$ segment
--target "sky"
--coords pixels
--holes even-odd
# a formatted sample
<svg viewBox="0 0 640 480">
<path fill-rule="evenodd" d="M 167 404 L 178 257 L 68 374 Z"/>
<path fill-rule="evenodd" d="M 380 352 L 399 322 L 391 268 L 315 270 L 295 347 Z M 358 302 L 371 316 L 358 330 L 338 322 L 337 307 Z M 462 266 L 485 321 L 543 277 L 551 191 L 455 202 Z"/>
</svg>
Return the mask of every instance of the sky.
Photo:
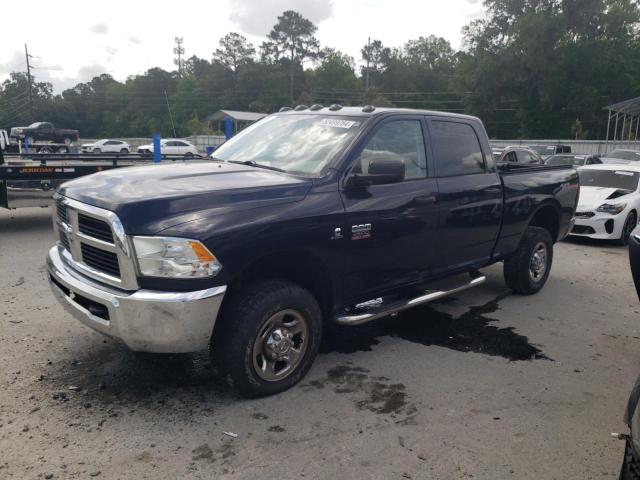
<svg viewBox="0 0 640 480">
<path fill-rule="evenodd" d="M 433 34 L 448 39 L 454 48 L 461 48 L 463 26 L 483 14 L 481 0 L 217 0 L 208 2 L 185 0 L 179 2 L 111 0 L 107 3 L 94 0 L 65 0 L 62 10 L 59 2 L 30 0 L 28 16 L 15 15 L 12 21 L 3 21 L 0 31 L 0 81 L 5 81 L 10 71 L 26 71 L 24 44 L 28 45 L 33 74 L 37 81 L 51 81 L 56 93 L 105 72 L 122 81 L 131 75 L 140 74 L 153 67 L 174 70 L 174 37 L 183 37 L 186 58 L 193 55 L 210 60 L 220 38 L 232 31 L 243 34 L 258 48 L 281 13 L 289 9 L 296 10 L 315 23 L 318 28 L 316 36 L 322 45 L 335 48 L 352 56 L 358 64 L 361 60 L 359 51 L 369 37 L 380 40 L 387 46 L 400 46 L 410 39 Z"/>
</svg>

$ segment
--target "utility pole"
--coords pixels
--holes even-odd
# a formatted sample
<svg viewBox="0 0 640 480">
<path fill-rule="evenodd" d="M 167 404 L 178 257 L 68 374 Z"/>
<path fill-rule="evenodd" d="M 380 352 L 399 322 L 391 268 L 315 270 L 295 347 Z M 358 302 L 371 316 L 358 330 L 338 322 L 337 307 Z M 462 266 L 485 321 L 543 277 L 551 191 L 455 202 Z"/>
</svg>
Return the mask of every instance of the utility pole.
<svg viewBox="0 0 640 480">
<path fill-rule="evenodd" d="M 365 95 L 368 91 L 369 87 L 369 76 L 370 66 L 369 59 L 371 54 L 370 47 L 370 37 L 368 37 L 367 50 L 367 63 L 366 67 L 365 84 Z"/>
<path fill-rule="evenodd" d="M 25 52 L 27 69 L 28 83 L 29 93 L 30 115 L 30 121 L 33 122 L 34 120 L 34 109 L 33 105 L 32 84 L 32 79 L 30 71 L 30 66 L 29 57 L 30 57 L 28 53 L 27 44 L 25 44 Z"/>
<path fill-rule="evenodd" d="M 183 77 L 182 76 L 183 70 L 183 63 L 182 56 L 185 52 L 183 45 L 183 37 L 175 37 L 175 42 L 176 46 L 173 51 L 176 56 L 174 60 L 174 64 L 177 65 L 179 78 Z"/>
</svg>

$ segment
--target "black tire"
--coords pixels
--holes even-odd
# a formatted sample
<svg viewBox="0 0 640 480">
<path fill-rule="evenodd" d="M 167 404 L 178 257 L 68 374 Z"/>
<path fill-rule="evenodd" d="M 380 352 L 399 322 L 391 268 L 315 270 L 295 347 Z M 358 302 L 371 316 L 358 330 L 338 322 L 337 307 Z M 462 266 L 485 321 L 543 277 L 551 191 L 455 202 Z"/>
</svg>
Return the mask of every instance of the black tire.
<svg viewBox="0 0 640 480">
<path fill-rule="evenodd" d="M 525 231 L 517 249 L 509 258 L 504 261 L 504 278 L 507 285 L 510 289 L 519 294 L 528 295 L 536 293 L 543 287 L 547 280 L 551 269 L 553 258 L 553 241 L 548 231 L 544 228 L 529 226 Z M 544 263 L 544 272 L 539 266 Z M 544 261 L 541 260 L 544 251 Z"/>
<path fill-rule="evenodd" d="M 193 154 L 191 152 L 187 152 L 184 156 L 185 158 L 189 159 L 193 158 Z"/>
<path fill-rule="evenodd" d="M 102 152 L 100 148 L 94 148 L 92 152 L 92 153 L 96 155 L 100 155 Z"/>
<path fill-rule="evenodd" d="M 46 147 L 42 147 L 39 151 L 38 149 L 38 153 L 45 154 L 49 154 L 53 153 L 53 149 L 50 147 L 44 146 Z"/>
<path fill-rule="evenodd" d="M 211 350 L 212 361 L 218 369 L 244 397 L 260 397 L 274 394 L 288 389 L 300 381 L 309 370 L 319 350 L 322 332 L 322 317 L 320 308 L 314 297 L 305 289 L 289 281 L 276 279 L 259 281 L 245 287 L 236 295 L 227 299 L 222 311 L 212 339 Z M 265 380 L 256 367 L 257 363 L 266 362 L 267 358 L 257 351 L 256 344 L 266 345 L 268 339 L 273 338 L 275 332 L 267 334 L 271 320 L 283 312 L 294 312 L 300 316 L 294 321 L 304 320 L 306 326 L 305 337 L 299 344 L 300 353 L 297 363 L 280 379 Z M 292 337 L 290 345 L 295 345 L 295 341 Z"/>
<path fill-rule="evenodd" d="M 128 149 L 124 148 L 120 150 L 120 154 L 122 154 L 126 155 L 130 153 Z"/>
<path fill-rule="evenodd" d="M 614 241 L 617 245 L 624 246 L 628 245 L 629 240 L 631 233 L 635 228 L 637 224 L 637 215 L 635 211 L 631 211 L 625 220 L 621 234 L 620 238 Z"/>
</svg>

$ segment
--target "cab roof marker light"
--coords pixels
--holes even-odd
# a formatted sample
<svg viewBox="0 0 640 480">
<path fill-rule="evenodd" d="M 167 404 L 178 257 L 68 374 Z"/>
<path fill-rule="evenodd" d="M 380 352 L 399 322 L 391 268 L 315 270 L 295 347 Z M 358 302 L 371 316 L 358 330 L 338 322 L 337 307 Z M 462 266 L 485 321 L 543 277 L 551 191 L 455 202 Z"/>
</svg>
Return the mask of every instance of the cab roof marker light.
<svg viewBox="0 0 640 480">
<path fill-rule="evenodd" d="M 321 104 L 313 104 L 309 109 L 309 110 L 314 111 L 320 110 L 325 107 Z"/>
<path fill-rule="evenodd" d="M 341 104 L 333 104 L 329 106 L 329 110 L 331 111 L 335 111 L 339 110 L 343 108 Z"/>
<path fill-rule="evenodd" d="M 294 108 L 294 111 L 300 111 L 305 110 L 309 107 L 305 105 L 299 105 Z"/>
<path fill-rule="evenodd" d="M 367 105 L 363 107 L 362 111 L 366 113 L 370 113 L 374 111 L 376 107 L 372 105 Z"/>
</svg>

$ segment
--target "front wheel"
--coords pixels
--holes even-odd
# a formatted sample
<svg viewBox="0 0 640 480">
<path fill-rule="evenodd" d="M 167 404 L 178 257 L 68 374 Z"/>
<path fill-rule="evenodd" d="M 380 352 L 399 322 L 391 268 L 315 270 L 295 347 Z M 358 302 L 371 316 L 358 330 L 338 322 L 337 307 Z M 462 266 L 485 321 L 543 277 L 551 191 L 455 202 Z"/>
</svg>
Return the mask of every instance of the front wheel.
<svg viewBox="0 0 640 480">
<path fill-rule="evenodd" d="M 623 246 L 627 245 L 632 232 L 635 228 L 637 224 L 637 216 L 635 212 L 631 211 L 628 215 L 625 221 L 621 234 L 620 238 L 616 240 L 616 244 Z"/>
<path fill-rule="evenodd" d="M 322 324 L 321 313 L 318 303 L 308 291 L 293 283 L 283 280 L 267 280 L 254 283 L 232 297 L 224 308 L 212 340 L 211 351 L 212 359 L 221 372 L 225 374 L 239 392 L 246 397 L 260 397 L 284 391 L 299 382 L 309 370 L 318 352 L 321 339 Z"/>
<path fill-rule="evenodd" d="M 527 295 L 536 293 L 543 287 L 547 280 L 551 269 L 553 257 L 553 242 L 548 231 L 543 228 L 530 226 L 525 230 L 517 250 L 504 263 L 504 276 L 507 286 L 516 293 Z"/>
<path fill-rule="evenodd" d="M 129 150 L 125 148 L 124 148 L 120 150 L 120 154 L 124 154 L 125 155 L 129 154 Z"/>
</svg>

